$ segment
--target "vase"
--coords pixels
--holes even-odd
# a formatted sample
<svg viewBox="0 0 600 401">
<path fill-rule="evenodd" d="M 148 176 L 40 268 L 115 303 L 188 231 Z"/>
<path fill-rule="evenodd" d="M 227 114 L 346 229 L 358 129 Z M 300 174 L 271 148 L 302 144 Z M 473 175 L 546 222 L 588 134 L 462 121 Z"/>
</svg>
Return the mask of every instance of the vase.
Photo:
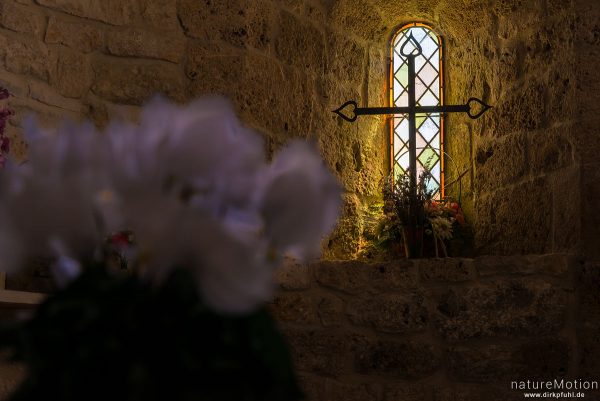
<svg viewBox="0 0 600 401">
<path fill-rule="evenodd" d="M 422 257 L 423 251 L 423 227 L 419 226 L 409 226 L 402 229 L 404 245 L 405 256 L 408 258 L 418 258 Z"/>
</svg>

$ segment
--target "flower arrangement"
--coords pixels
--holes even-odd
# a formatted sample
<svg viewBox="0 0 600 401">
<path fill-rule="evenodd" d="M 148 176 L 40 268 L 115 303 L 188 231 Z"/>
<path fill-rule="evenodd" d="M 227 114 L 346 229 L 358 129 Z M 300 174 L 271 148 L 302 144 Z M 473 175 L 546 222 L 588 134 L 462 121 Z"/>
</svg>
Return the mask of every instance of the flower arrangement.
<svg viewBox="0 0 600 401">
<path fill-rule="evenodd" d="M 439 201 L 434 199 L 434 192 L 429 185 L 431 178 L 430 174 L 426 169 L 420 175 L 416 183 L 416 199 L 414 199 L 410 187 L 410 179 L 409 175 L 390 176 L 383 183 L 383 216 L 378 225 L 375 236 L 376 248 L 402 248 L 405 256 L 410 257 L 421 257 L 426 249 L 427 237 L 433 244 L 434 257 L 448 256 L 447 243 L 466 226 L 464 215 L 459 203 L 448 199 Z"/>
<path fill-rule="evenodd" d="M 455 232 L 466 226 L 464 215 L 459 203 L 448 200 L 444 201 L 438 201 L 432 200 L 425 205 L 425 210 L 428 222 L 428 227 L 424 233 L 433 237 L 436 258 L 440 255 L 439 249 L 440 247 L 444 257 L 448 255 L 446 242 L 453 239 Z"/>
<path fill-rule="evenodd" d="M 291 400 L 300 397 L 284 342 L 263 306 L 273 295 L 273 273 L 286 253 L 302 259 L 318 256 L 322 238 L 333 228 L 339 212 L 341 189 L 313 148 L 304 142 L 292 142 L 267 164 L 260 136 L 240 124 L 227 100 L 210 97 L 182 107 L 158 98 L 143 108 L 140 124 L 114 123 L 102 134 L 89 125 L 66 124 L 55 132 L 46 132 L 31 124 L 25 129 L 30 149 L 28 162 L 19 166 L 9 162 L 0 179 L 0 250 L 6 270 L 18 272 L 26 255 L 53 255 L 52 271 L 62 288 L 41 304 L 31 319 L 0 331 L 0 348 L 7 348 L 28 367 L 28 376 L 14 395 L 12 401 L 45 398 L 67 400 L 95 399 L 140 400 Z"/>
</svg>

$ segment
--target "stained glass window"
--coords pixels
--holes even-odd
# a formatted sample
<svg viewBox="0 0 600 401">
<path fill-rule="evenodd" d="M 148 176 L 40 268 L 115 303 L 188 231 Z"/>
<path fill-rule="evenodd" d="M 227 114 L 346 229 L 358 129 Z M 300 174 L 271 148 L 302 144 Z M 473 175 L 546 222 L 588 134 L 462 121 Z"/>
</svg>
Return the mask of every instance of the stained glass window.
<svg viewBox="0 0 600 401">
<path fill-rule="evenodd" d="M 408 69 L 407 58 L 402 56 L 401 49 L 411 34 L 419 42 L 422 51 L 415 59 L 415 68 L 416 74 L 415 87 L 417 106 L 434 106 L 441 105 L 443 101 L 442 60 L 442 40 L 429 27 L 418 23 L 412 23 L 401 28 L 394 37 L 391 44 L 390 93 L 390 103 L 396 107 L 408 107 Z M 417 170 L 419 176 L 426 168 L 431 174 L 432 178 L 429 183 L 429 189 L 435 192 L 438 198 L 443 196 L 444 179 L 443 174 L 443 117 L 438 113 L 433 114 L 416 114 L 417 139 L 416 137 Z M 409 170 L 409 124 L 406 115 L 395 115 L 391 124 L 391 138 L 392 168 L 395 175 L 407 174 Z M 407 47 L 405 54 L 410 53 Z"/>
</svg>

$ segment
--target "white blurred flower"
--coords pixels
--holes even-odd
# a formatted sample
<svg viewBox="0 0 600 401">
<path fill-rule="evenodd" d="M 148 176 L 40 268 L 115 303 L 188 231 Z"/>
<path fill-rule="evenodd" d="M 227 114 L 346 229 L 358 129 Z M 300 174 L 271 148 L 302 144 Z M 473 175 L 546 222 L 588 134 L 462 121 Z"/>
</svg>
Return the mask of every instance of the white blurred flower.
<svg viewBox="0 0 600 401">
<path fill-rule="evenodd" d="M 78 276 L 81 272 L 81 264 L 76 260 L 69 256 L 66 248 L 60 240 L 55 238 L 49 240 L 50 246 L 56 258 L 55 262 L 51 265 L 51 270 L 59 289 L 64 287 Z"/>
<path fill-rule="evenodd" d="M 321 240 L 332 228 L 336 221 L 340 202 L 340 187 L 325 167 L 317 152 L 305 143 L 294 143 L 278 154 L 270 167 L 266 162 L 261 137 L 240 124 L 228 102 L 223 99 L 211 97 L 198 100 L 183 108 L 157 98 L 144 108 L 139 125 L 115 122 L 101 135 L 89 125 L 65 125 L 53 135 L 33 126 L 28 129 L 30 144 L 29 160 L 25 165 L 6 169 L 1 180 L 0 216 L 6 216 L 0 231 L 0 252 L 9 264 L 18 265 L 20 255 L 53 252 L 58 256 L 57 274 L 67 280 L 77 271 L 78 261 L 89 260 L 110 233 L 128 229 L 134 233 L 142 275 L 159 282 L 177 267 L 191 268 L 203 299 L 219 312 L 246 313 L 267 301 L 272 295 L 273 258 L 268 256 L 272 247 L 306 258 L 318 255 Z"/>
<path fill-rule="evenodd" d="M 78 257 L 91 253 L 103 238 L 97 228 L 93 199 L 97 191 L 108 183 L 108 174 L 104 157 L 106 148 L 101 140 L 89 125 L 78 126 L 65 124 L 54 134 L 42 131 L 31 124 L 27 128 L 26 134 L 31 138 L 29 146 L 30 156 L 28 162 L 21 166 L 9 165 L 3 173 L 0 183 L 2 196 L 0 200 L 1 213 L 6 216 L 3 222 L 4 230 L 11 238 L 6 241 L 19 243 L 23 251 L 17 258 L 12 258 L 13 266 L 5 262 L 7 270 L 15 269 L 21 262 L 20 257 L 29 254 L 50 254 L 50 238 L 56 238 L 64 243 Z M 4 249 L 5 240 L 0 248 Z"/>
<path fill-rule="evenodd" d="M 261 211 L 265 219 L 266 233 L 273 244 L 280 249 L 302 260 L 320 255 L 322 238 L 329 233 L 337 221 L 341 200 L 341 187 L 327 170 L 317 152 L 307 144 L 302 142 L 294 142 L 279 153 L 274 160 L 270 170 L 261 207 Z"/>
</svg>

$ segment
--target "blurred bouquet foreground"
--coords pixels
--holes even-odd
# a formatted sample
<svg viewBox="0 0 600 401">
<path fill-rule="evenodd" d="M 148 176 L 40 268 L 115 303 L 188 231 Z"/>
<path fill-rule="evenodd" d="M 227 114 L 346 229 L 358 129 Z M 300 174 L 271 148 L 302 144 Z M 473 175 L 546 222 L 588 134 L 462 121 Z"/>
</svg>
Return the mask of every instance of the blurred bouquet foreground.
<svg viewBox="0 0 600 401">
<path fill-rule="evenodd" d="M 52 271 L 61 289 L 40 305 L 30 319 L 4 328 L 0 333 L 0 348 L 10 351 L 14 358 L 26 364 L 27 376 L 11 400 L 286 400 L 301 399 L 285 343 L 263 307 L 273 293 L 273 273 L 286 253 L 302 259 L 319 256 L 321 239 L 333 228 L 339 211 L 340 188 L 323 163 L 317 152 L 305 143 L 294 142 L 282 150 L 267 164 L 261 137 L 242 126 L 226 100 L 206 97 L 182 108 L 157 98 L 143 109 L 140 124 L 116 123 L 100 134 L 90 125 L 65 125 L 56 132 L 45 132 L 32 125 L 25 130 L 30 149 L 28 162 L 19 166 L 8 162 L 0 178 L 0 250 L 3 271 L 17 272 L 26 258 L 35 255 L 53 255 Z M 126 263 L 114 263 L 115 246 Z M 134 241 L 118 239 L 130 231 Z"/>
</svg>

